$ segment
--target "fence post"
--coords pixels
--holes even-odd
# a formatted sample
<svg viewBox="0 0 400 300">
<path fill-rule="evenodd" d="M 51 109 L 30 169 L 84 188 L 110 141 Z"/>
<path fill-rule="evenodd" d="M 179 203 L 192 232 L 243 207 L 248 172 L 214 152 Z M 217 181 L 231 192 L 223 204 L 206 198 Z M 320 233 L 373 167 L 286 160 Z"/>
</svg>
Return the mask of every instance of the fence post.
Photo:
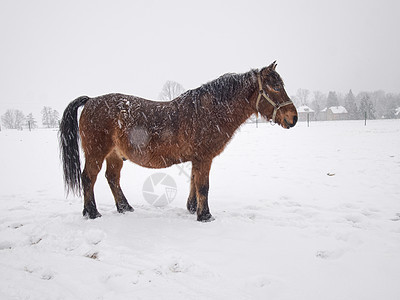
<svg viewBox="0 0 400 300">
<path fill-rule="evenodd" d="M 307 127 L 309 127 L 310 122 L 309 113 L 307 113 Z"/>
<path fill-rule="evenodd" d="M 365 121 L 364 126 L 366 126 L 367 122 L 367 112 L 365 111 L 364 117 Z"/>
</svg>

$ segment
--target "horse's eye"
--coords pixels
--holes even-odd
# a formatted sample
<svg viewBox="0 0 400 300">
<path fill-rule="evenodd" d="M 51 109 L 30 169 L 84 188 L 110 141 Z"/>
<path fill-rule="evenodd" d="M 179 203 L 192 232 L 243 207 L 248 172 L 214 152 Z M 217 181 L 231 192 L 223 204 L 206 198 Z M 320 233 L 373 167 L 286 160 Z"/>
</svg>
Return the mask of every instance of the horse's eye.
<svg viewBox="0 0 400 300">
<path fill-rule="evenodd" d="M 280 87 L 273 87 L 273 90 L 277 92 L 281 91 L 280 90 Z"/>
</svg>

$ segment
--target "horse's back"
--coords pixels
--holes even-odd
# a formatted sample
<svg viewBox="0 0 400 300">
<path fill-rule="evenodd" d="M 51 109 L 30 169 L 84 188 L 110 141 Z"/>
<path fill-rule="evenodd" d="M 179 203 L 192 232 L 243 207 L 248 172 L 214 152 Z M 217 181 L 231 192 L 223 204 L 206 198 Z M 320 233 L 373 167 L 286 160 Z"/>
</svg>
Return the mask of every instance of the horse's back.
<svg viewBox="0 0 400 300">
<path fill-rule="evenodd" d="M 188 140 L 180 135 L 180 113 L 176 103 L 152 101 L 133 96 L 118 94 L 110 94 L 89 99 L 82 111 L 80 121 L 80 130 L 83 148 L 86 153 L 95 153 L 105 157 L 114 150 L 122 157 L 127 158 L 140 165 L 153 168 L 164 167 L 179 162 L 184 158 L 178 153 L 183 148 L 182 137 L 186 145 Z"/>
</svg>

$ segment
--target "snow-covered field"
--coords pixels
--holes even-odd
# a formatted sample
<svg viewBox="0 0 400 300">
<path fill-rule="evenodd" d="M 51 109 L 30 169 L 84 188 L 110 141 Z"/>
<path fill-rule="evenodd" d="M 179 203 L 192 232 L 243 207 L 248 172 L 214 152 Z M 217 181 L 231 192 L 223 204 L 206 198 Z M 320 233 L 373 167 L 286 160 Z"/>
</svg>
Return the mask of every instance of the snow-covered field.
<svg viewBox="0 0 400 300">
<path fill-rule="evenodd" d="M 314 122 L 309 129 L 304 122 L 289 131 L 276 126 L 248 124 L 243 126 L 223 153 L 214 160 L 210 177 L 210 209 L 216 220 L 210 223 L 200 223 L 184 209 L 190 186 L 188 179 L 177 166 L 162 170 L 143 169 L 129 162 L 125 163 L 122 176 L 122 188 L 136 211 L 122 215 L 117 213 L 103 170 L 98 179 L 95 190 L 99 210 L 104 217 L 89 221 L 81 216 L 82 199 L 73 197 L 65 199 L 58 151 L 57 130 L 18 131 L 4 130 L 0 132 L 1 177 L 0 184 L 0 299 L 308 299 L 400 299 L 400 120 L 382 121 L 369 121 L 365 127 L 362 121 Z M 166 172 L 177 183 L 177 196 L 170 205 L 160 208 L 152 206 L 145 201 L 142 191 L 145 180 L 155 172 Z M 190 173 L 190 166 L 183 165 L 184 170 Z"/>
</svg>

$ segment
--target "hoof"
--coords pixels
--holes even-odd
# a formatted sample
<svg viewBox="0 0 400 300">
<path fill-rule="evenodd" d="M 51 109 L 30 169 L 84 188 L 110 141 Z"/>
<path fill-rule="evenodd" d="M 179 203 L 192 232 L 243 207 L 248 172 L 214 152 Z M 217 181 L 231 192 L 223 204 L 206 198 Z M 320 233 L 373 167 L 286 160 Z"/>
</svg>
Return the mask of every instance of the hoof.
<svg viewBox="0 0 400 300">
<path fill-rule="evenodd" d="M 215 218 L 209 213 L 205 214 L 199 215 L 197 217 L 197 221 L 205 223 L 206 222 L 210 222 L 215 220 Z"/>
<path fill-rule="evenodd" d="M 102 216 L 97 210 L 98 209 L 92 210 L 94 209 L 90 210 L 90 211 L 85 208 L 84 208 L 83 212 L 83 216 L 86 217 L 91 218 L 89 219 L 94 219 L 98 218 Z"/>
<path fill-rule="evenodd" d="M 190 213 L 193 214 L 196 212 L 197 208 L 197 206 L 189 205 L 188 204 L 187 208 Z"/>
<path fill-rule="evenodd" d="M 134 211 L 133 207 L 128 204 L 129 203 L 125 203 L 123 204 L 117 204 L 117 210 L 119 213 L 132 212 Z"/>
<path fill-rule="evenodd" d="M 197 201 L 195 200 L 191 200 L 193 201 L 188 200 L 187 205 L 187 210 L 192 214 L 194 214 L 197 210 Z"/>
</svg>

